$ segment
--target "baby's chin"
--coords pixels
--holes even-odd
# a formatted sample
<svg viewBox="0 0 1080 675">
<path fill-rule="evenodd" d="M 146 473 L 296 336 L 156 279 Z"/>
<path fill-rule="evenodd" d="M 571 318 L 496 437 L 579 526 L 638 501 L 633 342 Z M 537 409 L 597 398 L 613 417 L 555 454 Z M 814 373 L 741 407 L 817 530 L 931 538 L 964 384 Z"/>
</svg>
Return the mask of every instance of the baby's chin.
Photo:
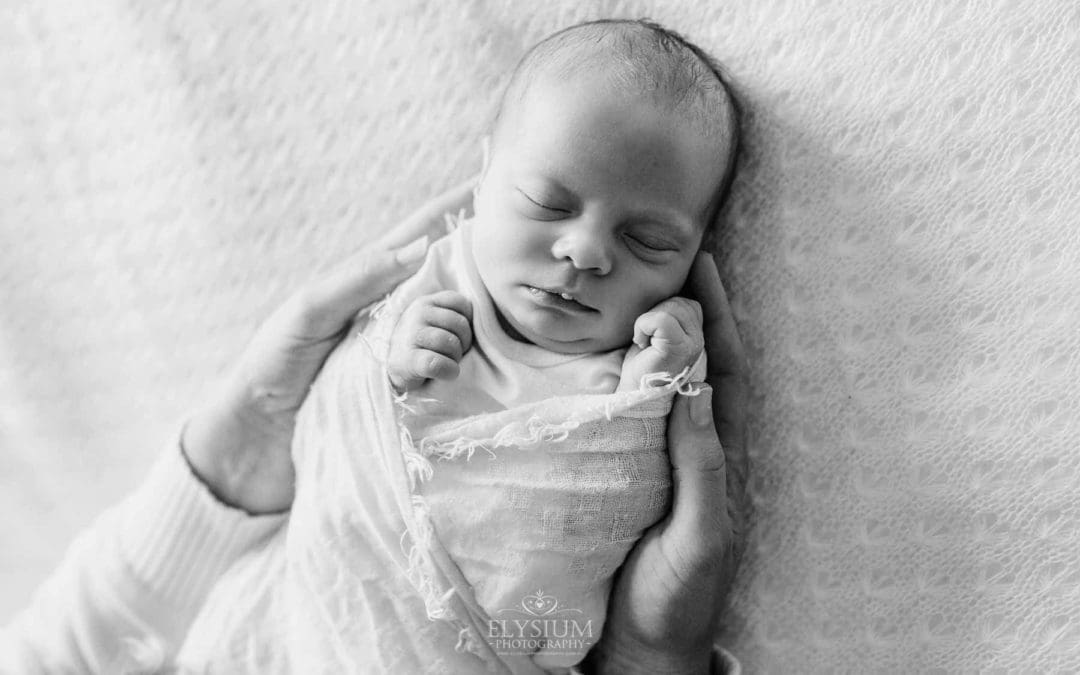
<svg viewBox="0 0 1080 675">
<path fill-rule="evenodd" d="M 497 306 L 496 313 L 500 325 L 509 337 L 517 341 L 531 344 L 556 353 L 571 354 L 582 354 L 606 352 L 628 346 L 628 340 L 616 340 L 609 336 L 590 335 L 571 330 L 561 330 L 538 326 L 527 320 L 523 321 L 516 319 L 511 322 Z"/>
<path fill-rule="evenodd" d="M 566 354 L 584 354 L 605 352 L 614 349 L 619 345 L 611 346 L 609 341 L 605 342 L 594 338 L 575 338 L 567 339 L 562 336 L 556 337 L 537 333 L 527 336 L 525 341 L 552 352 Z"/>
</svg>

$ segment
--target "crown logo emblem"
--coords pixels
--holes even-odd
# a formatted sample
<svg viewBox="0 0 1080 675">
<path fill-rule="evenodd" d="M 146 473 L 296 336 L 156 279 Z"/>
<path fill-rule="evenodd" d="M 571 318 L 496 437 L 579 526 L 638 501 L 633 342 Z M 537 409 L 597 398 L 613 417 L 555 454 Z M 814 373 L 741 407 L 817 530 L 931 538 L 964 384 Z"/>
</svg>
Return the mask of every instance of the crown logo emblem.
<svg viewBox="0 0 1080 675">
<path fill-rule="evenodd" d="M 540 617 L 549 615 L 556 612 L 558 605 L 557 599 L 553 596 L 545 594 L 542 589 L 538 589 L 535 593 L 522 597 L 521 606 L 527 614 Z"/>
</svg>

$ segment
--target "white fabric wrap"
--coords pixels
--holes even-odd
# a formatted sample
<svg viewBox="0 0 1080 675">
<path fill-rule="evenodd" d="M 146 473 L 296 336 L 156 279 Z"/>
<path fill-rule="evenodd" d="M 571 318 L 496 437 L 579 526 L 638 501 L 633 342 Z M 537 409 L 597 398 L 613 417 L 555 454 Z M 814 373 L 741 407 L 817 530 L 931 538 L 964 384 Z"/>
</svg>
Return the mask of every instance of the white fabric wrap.
<svg viewBox="0 0 1080 675">
<path fill-rule="evenodd" d="M 411 439 L 404 421 L 411 408 L 389 385 L 384 363 L 396 312 L 431 287 L 422 270 L 365 319 L 363 333 L 351 336 L 331 355 L 299 414 L 293 451 L 297 469 L 296 500 L 284 535 L 240 563 L 222 583 L 197 622 L 181 660 L 186 668 L 255 673 L 430 672 L 559 672 L 580 661 L 601 633 L 612 576 L 642 532 L 666 513 L 670 500 L 670 468 L 665 449 L 665 419 L 677 390 L 689 390 L 690 369 L 658 386 L 614 394 L 564 396 L 435 425 L 421 442 Z"/>
</svg>

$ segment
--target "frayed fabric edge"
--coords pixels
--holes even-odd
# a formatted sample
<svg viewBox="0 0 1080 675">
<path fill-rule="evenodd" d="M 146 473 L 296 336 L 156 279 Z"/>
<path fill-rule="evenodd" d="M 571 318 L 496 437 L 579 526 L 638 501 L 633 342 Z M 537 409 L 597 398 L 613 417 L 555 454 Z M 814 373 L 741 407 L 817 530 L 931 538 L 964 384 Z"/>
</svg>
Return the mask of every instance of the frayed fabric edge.
<svg viewBox="0 0 1080 675">
<path fill-rule="evenodd" d="M 372 381 L 373 386 L 384 387 L 389 397 L 397 431 L 403 467 L 406 477 L 407 502 L 400 505 L 406 526 L 399 539 L 399 547 L 403 560 L 403 573 L 423 603 L 426 616 L 430 621 L 446 621 L 458 632 L 455 651 L 471 653 L 484 662 L 489 672 L 500 672 L 504 665 L 497 655 L 484 643 L 477 629 L 470 625 L 468 612 L 457 588 L 440 568 L 432 553 L 437 544 L 433 523 L 425 500 L 417 491 L 420 484 L 432 478 L 433 470 L 432 463 L 415 449 L 415 444 L 404 421 L 404 415 L 411 411 L 406 394 L 396 394 L 390 384 L 386 369 L 385 358 L 389 342 L 386 336 L 386 327 L 371 325 L 392 316 L 391 300 L 385 300 L 369 314 L 368 324 L 374 329 L 366 333 L 358 332 L 355 338 L 366 359 L 375 364 L 377 383 Z"/>
<path fill-rule="evenodd" d="M 446 621 L 458 631 L 458 638 L 454 648 L 457 652 L 473 654 L 483 661 L 490 672 L 498 672 L 502 664 L 497 655 L 490 651 L 472 625 L 461 617 L 451 601 L 460 593 L 445 577 L 432 557 L 432 550 L 436 542 L 434 527 L 426 500 L 417 491 L 421 483 L 432 479 L 434 469 L 430 461 L 418 451 L 404 420 L 404 415 L 411 411 L 404 394 L 393 398 L 402 454 L 409 481 L 411 496 L 411 526 L 402 533 L 401 546 L 407 561 L 406 576 L 423 601 L 428 619 L 432 621 Z"/>
<path fill-rule="evenodd" d="M 548 415 L 534 414 L 527 420 L 509 422 L 494 432 L 479 438 L 462 435 L 446 439 L 440 439 L 430 436 L 423 438 L 415 449 L 422 456 L 449 460 L 464 456 L 470 460 L 476 451 L 481 450 L 494 457 L 494 449 L 508 447 L 527 449 L 543 444 L 558 443 L 566 440 L 572 432 L 583 424 L 601 419 L 609 420 L 642 404 L 663 398 L 672 393 L 695 397 L 702 390 L 690 380 L 691 368 L 687 367 L 675 376 L 665 372 L 652 373 L 641 377 L 641 387 L 636 391 L 626 393 L 624 400 L 612 400 L 612 396 L 603 396 L 603 406 L 570 407 L 568 419 L 560 422 L 549 420 L 554 413 L 565 411 L 544 411 Z"/>
</svg>

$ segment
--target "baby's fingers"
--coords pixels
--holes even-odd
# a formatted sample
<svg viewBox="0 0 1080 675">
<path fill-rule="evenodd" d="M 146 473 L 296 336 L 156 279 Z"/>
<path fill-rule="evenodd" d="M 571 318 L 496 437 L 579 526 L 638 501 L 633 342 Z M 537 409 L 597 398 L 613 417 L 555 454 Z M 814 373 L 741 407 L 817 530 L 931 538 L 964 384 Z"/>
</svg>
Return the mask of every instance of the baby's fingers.
<svg viewBox="0 0 1080 675">
<path fill-rule="evenodd" d="M 687 334 L 702 333 L 703 316 L 701 306 L 697 301 L 677 296 L 664 301 L 649 311 L 661 311 L 671 315 Z"/>
<path fill-rule="evenodd" d="M 634 343 L 645 349 L 651 345 L 661 347 L 673 345 L 685 346 L 688 351 L 697 352 L 703 348 L 703 337 L 700 320 L 700 309 L 695 302 L 685 300 L 681 303 L 666 306 L 662 304 L 655 309 L 640 316 L 635 323 Z"/>
<path fill-rule="evenodd" d="M 653 310 L 642 315 L 635 321 L 633 343 L 644 349 L 659 342 L 666 343 L 674 342 L 686 338 L 687 334 L 676 319 L 668 312 Z"/>
<path fill-rule="evenodd" d="M 451 359 L 456 362 L 460 361 L 468 347 L 467 343 L 456 333 L 434 324 L 430 324 L 422 327 L 418 330 L 414 338 L 413 346 Z"/>
<path fill-rule="evenodd" d="M 424 325 L 442 329 L 454 335 L 460 344 L 462 354 L 470 349 L 472 338 L 471 322 L 472 318 L 472 306 L 468 299 L 460 293 L 455 291 L 442 291 L 425 298 L 425 305 L 421 312 L 419 318 Z"/>
<path fill-rule="evenodd" d="M 424 380 L 433 379 L 452 380 L 458 377 L 460 369 L 457 361 L 445 355 L 424 349 L 414 349 L 410 355 L 409 360 L 409 369 L 412 376 L 409 380 L 419 379 Z"/>
</svg>

